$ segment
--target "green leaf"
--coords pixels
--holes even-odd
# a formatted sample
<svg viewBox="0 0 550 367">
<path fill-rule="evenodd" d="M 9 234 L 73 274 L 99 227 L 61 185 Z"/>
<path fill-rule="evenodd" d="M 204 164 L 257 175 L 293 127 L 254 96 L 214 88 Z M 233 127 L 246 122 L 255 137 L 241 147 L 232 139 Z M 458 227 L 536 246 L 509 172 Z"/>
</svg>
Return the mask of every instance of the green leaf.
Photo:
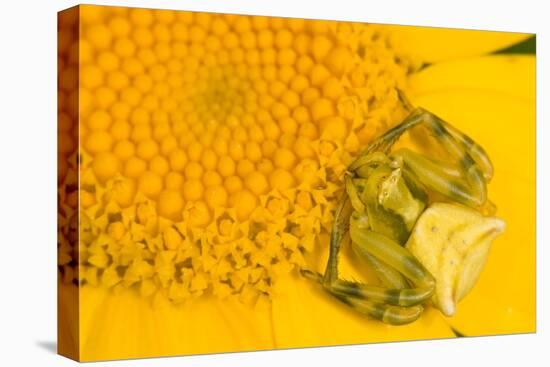
<svg viewBox="0 0 550 367">
<path fill-rule="evenodd" d="M 536 35 L 533 36 L 513 45 L 500 50 L 495 51 L 494 54 L 536 54 Z"/>
</svg>

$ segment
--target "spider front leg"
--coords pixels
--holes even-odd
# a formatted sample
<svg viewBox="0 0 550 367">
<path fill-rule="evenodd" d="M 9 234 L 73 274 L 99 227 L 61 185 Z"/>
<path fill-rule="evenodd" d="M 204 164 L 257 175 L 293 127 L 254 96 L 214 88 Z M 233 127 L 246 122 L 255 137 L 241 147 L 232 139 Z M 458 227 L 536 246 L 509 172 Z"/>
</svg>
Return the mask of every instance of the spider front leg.
<svg viewBox="0 0 550 367">
<path fill-rule="evenodd" d="M 406 167 L 412 171 L 420 181 L 424 183 L 427 187 L 463 204 L 475 208 L 481 208 L 487 201 L 487 182 L 492 178 L 493 168 L 489 158 L 481 146 L 474 142 L 471 138 L 433 114 L 424 110 L 419 111 L 422 120 L 433 133 L 436 138 L 455 161 L 455 164 L 447 164 L 442 161 L 430 158 L 407 149 L 397 150 L 394 155 L 402 158 Z"/>
<path fill-rule="evenodd" d="M 452 164 L 430 158 L 405 148 L 400 149 L 390 155 L 393 159 L 401 160 L 404 164 L 406 169 L 410 171 L 427 187 L 465 205 L 475 208 L 483 207 L 487 199 L 486 184 L 493 176 L 493 167 L 484 149 L 472 139 L 435 115 L 421 108 L 417 108 L 401 123 L 388 131 L 383 135 L 375 140 L 352 164 L 349 169 L 358 173 L 358 176 L 368 177 L 368 167 L 371 163 L 374 149 L 387 153 L 393 145 L 405 131 L 423 123 L 430 130 L 435 138 L 456 163 Z"/>
<path fill-rule="evenodd" d="M 402 160 L 406 170 L 410 171 L 424 186 L 464 205 L 474 208 L 479 208 L 483 206 L 487 199 L 487 195 L 486 182 L 478 168 L 472 162 L 468 162 L 468 156 L 464 156 L 463 161 L 455 165 L 448 164 L 428 157 L 405 148 L 393 152 L 393 157 L 397 158 Z"/>
<path fill-rule="evenodd" d="M 416 108 L 399 124 L 385 132 L 384 134 L 373 141 L 356 159 L 349 167 L 349 171 L 355 171 L 360 167 L 365 164 L 363 161 L 374 152 L 379 151 L 387 153 L 403 133 L 418 125 L 424 124 L 433 132 L 436 137 L 443 145 L 453 158 L 460 160 L 467 156 L 472 160 L 480 171 L 487 182 L 492 178 L 493 172 L 492 164 L 485 150 L 470 137 L 432 113 L 422 108 Z"/>
<path fill-rule="evenodd" d="M 401 325 L 410 323 L 418 319 L 424 308 L 420 305 L 408 307 L 393 306 L 387 304 L 370 301 L 363 297 L 355 295 L 339 293 L 329 287 L 325 286 L 325 289 L 336 298 L 358 312 L 392 325 Z M 322 275 L 308 270 L 301 270 L 301 272 L 305 277 L 324 285 Z"/>
</svg>

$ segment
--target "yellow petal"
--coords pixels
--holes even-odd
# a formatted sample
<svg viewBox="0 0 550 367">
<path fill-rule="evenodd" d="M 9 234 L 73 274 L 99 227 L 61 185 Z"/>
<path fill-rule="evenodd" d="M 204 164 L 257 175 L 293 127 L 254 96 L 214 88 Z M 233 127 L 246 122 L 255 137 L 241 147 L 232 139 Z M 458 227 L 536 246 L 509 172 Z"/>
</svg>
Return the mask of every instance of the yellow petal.
<svg viewBox="0 0 550 367">
<path fill-rule="evenodd" d="M 411 97 L 413 104 L 426 108 L 465 132 L 486 149 L 494 164 L 495 174 L 489 186 L 489 197 L 497 206 L 496 215 L 506 221 L 506 230 L 494 243 L 489 255 L 488 261 L 475 288 L 458 306 L 458 313 L 448 321 L 457 330 L 466 335 L 478 335 L 531 332 L 535 329 L 535 101 L 528 96 L 516 97 L 506 93 L 473 88 L 456 88 L 448 84 L 446 89 Z M 517 90 L 530 90 L 523 83 L 532 84 L 533 80 L 515 80 Z M 502 78 L 507 79 L 511 73 L 502 68 Z M 455 73 L 463 73 L 457 63 Z M 441 82 L 444 86 L 446 81 L 441 78 Z"/>
<path fill-rule="evenodd" d="M 433 94 L 450 90 L 458 90 L 462 89 L 492 91 L 520 98 L 534 99 L 536 90 L 536 57 L 529 55 L 491 55 L 493 56 L 478 57 L 464 60 L 444 62 L 432 65 L 418 73 L 413 74 L 409 80 L 411 87 L 410 93 L 417 96 L 425 94 Z"/>
<path fill-rule="evenodd" d="M 384 27 L 391 32 L 390 39 L 395 50 L 399 50 L 404 55 L 419 63 L 425 62 L 430 63 L 482 55 L 487 54 L 514 44 L 523 40 L 531 36 L 530 34 L 520 33 L 468 30 L 443 28 L 389 25 Z"/>
<path fill-rule="evenodd" d="M 178 355 L 271 349 L 275 346 L 272 335 L 270 306 L 266 298 L 261 298 L 255 306 L 248 306 L 237 300 L 229 299 L 221 300 L 206 296 L 191 300 L 181 305 L 176 305 L 162 298 L 158 298 L 157 302 L 141 297 L 131 290 L 112 292 L 101 288 L 83 287 L 80 294 L 81 340 L 81 361 L 113 359 L 138 358 Z"/>
<path fill-rule="evenodd" d="M 438 310 L 428 307 L 420 319 L 411 324 L 400 326 L 392 326 L 369 318 L 353 310 L 324 291 L 318 284 L 297 275 L 289 275 L 285 278 L 278 279 L 276 286 L 276 293 L 273 297 L 273 322 L 274 334 L 277 348 L 288 348 L 380 342 L 454 337 L 453 333 Z"/>
<path fill-rule="evenodd" d="M 79 355 L 78 351 L 79 339 L 79 331 L 78 324 L 79 320 L 78 305 L 78 290 L 73 284 L 64 284 L 61 282 L 58 283 L 58 353 L 62 355 L 67 356 L 73 359 L 78 359 Z"/>
</svg>

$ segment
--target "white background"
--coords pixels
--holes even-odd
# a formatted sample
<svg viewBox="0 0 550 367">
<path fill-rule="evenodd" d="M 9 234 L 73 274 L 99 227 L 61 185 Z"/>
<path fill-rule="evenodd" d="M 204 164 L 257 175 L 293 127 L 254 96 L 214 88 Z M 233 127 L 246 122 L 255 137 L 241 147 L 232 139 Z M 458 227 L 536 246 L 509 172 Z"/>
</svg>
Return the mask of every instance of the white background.
<svg viewBox="0 0 550 367">
<path fill-rule="evenodd" d="M 56 324 L 56 38 L 56 12 L 78 3 L 71 1 L 53 0 L 37 1 L 3 1 L 0 13 L 0 299 L 0 366 L 63 366 L 77 364 L 55 354 Z M 544 187 L 549 184 L 548 167 L 548 111 L 541 101 L 549 100 L 548 88 L 549 32 L 547 14 L 542 1 L 471 1 L 459 0 L 448 2 L 439 0 L 361 1 L 334 0 L 329 2 L 297 0 L 256 1 L 238 0 L 119 1 L 98 1 L 98 4 L 119 5 L 331 19 L 530 32 L 537 34 L 538 92 L 538 121 L 537 142 L 538 204 L 537 293 L 538 297 L 537 334 L 513 336 L 487 337 L 440 341 L 411 342 L 356 346 L 170 358 L 98 363 L 93 366 L 176 366 L 220 366 L 338 365 L 391 366 L 395 365 L 458 366 L 483 364 L 493 366 L 521 365 L 526 363 L 540 365 L 535 358 L 548 362 L 550 338 L 548 311 L 548 273 L 543 264 L 549 266 L 548 240 L 549 196 Z"/>
</svg>

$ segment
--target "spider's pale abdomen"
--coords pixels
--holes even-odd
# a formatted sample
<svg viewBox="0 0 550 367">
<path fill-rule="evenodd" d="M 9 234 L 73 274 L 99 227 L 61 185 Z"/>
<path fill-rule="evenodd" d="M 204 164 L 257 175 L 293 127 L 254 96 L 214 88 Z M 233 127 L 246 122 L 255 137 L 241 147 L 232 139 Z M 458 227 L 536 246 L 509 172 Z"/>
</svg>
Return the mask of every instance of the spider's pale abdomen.
<svg viewBox="0 0 550 367">
<path fill-rule="evenodd" d="M 451 316 L 455 313 L 457 303 L 468 294 L 476 283 L 484 266 L 493 240 L 504 231 L 505 225 L 504 221 L 495 217 L 485 217 L 475 210 L 461 205 L 446 203 L 434 203 L 427 208 L 418 220 L 406 245 L 413 255 L 429 270 L 436 280 L 436 289 L 433 299 L 436 306 L 447 316 Z"/>
</svg>

